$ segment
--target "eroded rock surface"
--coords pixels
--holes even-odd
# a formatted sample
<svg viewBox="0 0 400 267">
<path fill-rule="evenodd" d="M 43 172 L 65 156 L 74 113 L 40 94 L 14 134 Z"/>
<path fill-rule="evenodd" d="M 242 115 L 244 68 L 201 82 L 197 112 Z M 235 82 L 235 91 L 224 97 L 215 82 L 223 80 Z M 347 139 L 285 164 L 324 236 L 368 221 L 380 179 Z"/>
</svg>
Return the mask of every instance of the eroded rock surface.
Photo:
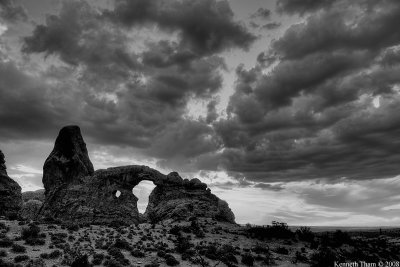
<svg viewBox="0 0 400 267">
<path fill-rule="evenodd" d="M 195 178 L 191 180 L 186 179 L 184 180 L 175 172 L 167 175 L 167 180 L 173 177 L 175 182 L 172 184 L 167 184 L 159 185 L 154 189 L 149 198 L 149 203 L 145 213 L 145 216 L 151 221 L 155 221 L 155 222 L 166 219 L 184 219 L 188 217 L 210 217 L 218 220 L 231 222 L 234 223 L 235 218 L 227 203 L 211 193 L 206 184 Z"/>
<path fill-rule="evenodd" d="M 46 160 L 43 169 L 43 183 L 46 191 L 46 193 L 52 191 L 51 189 L 64 186 L 76 181 L 80 178 L 86 176 L 93 175 L 94 171 L 93 166 L 89 158 L 86 146 L 81 134 L 80 128 L 76 126 L 69 126 L 62 128 L 55 142 L 55 145 L 53 150 Z"/>
<path fill-rule="evenodd" d="M 154 221 L 158 221 L 166 219 L 182 219 L 192 216 L 210 217 L 215 219 L 234 223 L 234 215 L 226 203 L 211 193 L 206 184 L 202 183 L 197 179 L 184 180 L 175 172 L 165 175 L 146 166 L 133 165 L 94 171 L 84 142 L 79 127 L 75 126 L 68 126 L 61 129 L 53 150 L 44 164 L 43 182 L 45 187 L 45 201 L 39 215 L 43 218 L 50 218 L 67 222 L 99 224 L 117 222 L 125 224 L 139 223 L 144 219 Z M 138 213 L 137 198 L 131 190 L 143 180 L 152 181 L 156 186 L 149 199 L 149 204 L 144 216 Z"/>
<path fill-rule="evenodd" d="M 21 188 L 15 181 L 8 176 L 6 169 L 4 154 L 0 150 L 0 216 L 12 217 L 15 218 L 21 209 L 22 205 L 22 201 Z"/>
</svg>

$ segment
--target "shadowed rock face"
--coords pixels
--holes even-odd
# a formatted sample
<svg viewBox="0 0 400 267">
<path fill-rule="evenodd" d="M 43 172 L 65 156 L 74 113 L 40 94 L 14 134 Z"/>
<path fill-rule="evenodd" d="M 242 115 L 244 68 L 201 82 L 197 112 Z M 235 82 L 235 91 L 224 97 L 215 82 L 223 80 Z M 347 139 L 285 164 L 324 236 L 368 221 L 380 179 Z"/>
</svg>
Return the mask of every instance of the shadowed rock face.
<svg viewBox="0 0 400 267">
<path fill-rule="evenodd" d="M 101 224 L 115 222 L 126 224 L 138 223 L 143 220 L 158 221 L 165 219 L 183 219 L 190 216 L 210 217 L 220 220 L 234 223 L 234 215 L 226 203 L 211 193 L 206 184 L 202 183 L 197 179 L 184 180 L 175 172 L 165 175 L 146 166 L 133 165 L 94 171 L 88 155 L 87 149 L 78 126 L 69 126 L 62 129 L 56 141 L 55 146 L 44 165 L 43 181 L 45 188 L 45 202 L 39 213 L 42 218 L 49 218 L 56 219 L 66 222 Z M 156 186 L 149 199 L 149 205 L 144 215 L 139 214 L 137 206 L 137 198 L 131 190 L 143 180 L 152 181 Z M 119 191 L 120 195 L 115 194 Z"/>
<path fill-rule="evenodd" d="M 50 192 L 52 188 L 58 187 L 69 184 L 72 182 L 76 181 L 80 178 L 85 176 L 92 175 L 94 171 L 93 166 L 88 156 L 88 152 L 79 127 L 75 126 L 68 126 L 61 129 L 55 143 L 54 149 L 53 150 L 45 162 L 43 169 L 43 182 L 46 192 Z"/>
<path fill-rule="evenodd" d="M 21 209 L 22 205 L 22 201 L 21 188 L 15 181 L 8 176 L 6 169 L 4 155 L 0 150 L 0 216 L 14 217 L 18 214 Z"/>
</svg>

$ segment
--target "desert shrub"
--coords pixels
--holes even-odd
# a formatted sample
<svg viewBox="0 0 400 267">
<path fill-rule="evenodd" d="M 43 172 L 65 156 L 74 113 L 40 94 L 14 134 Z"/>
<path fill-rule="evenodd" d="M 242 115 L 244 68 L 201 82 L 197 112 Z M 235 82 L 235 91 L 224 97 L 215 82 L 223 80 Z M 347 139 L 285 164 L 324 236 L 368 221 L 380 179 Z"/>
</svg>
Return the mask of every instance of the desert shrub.
<svg viewBox="0 0 400 267">
<path fill-rule="evenodd" d="M 40 227 L 34 224 L 30 224 L 26 229 L 26 227 L 22 228 L 21 237 L 21 238 L 25 240 L 29 238 L 39 238 L 40 228 Z"/>
<path fill-rule="evenodd" d="M 260 244 L 258 242 L 254 248 L 252 248 L 252 252 L 253 251 L 258 254 L 266 254 L 270 253 L 269 247 L 267 246 L 268 245 L 264 246 Z"/>
<path fill-rule="evenodd" d="M 114 247 L 121 248 L 119 249 L 124 249 L 130 251 L 131 249 L 131 245 L 124 239 L 118 239 L 120 238 L 116 239 L 115 244 L 114 242 Z"/>
<path fill-rule="evenodd" d="M 14 262 L 18 263 L 21 262 L 29 260 L 29 256 L 25 255 L 19 255 L 14 258 Z"/>
<path fill-rule="evenodd" d="M 193 233 L 195 234 L 197 238 L 204 238 L 205 236 L 205 235 L 204 231 L 200 230 Z"/>
<path fill-rule="evenodd" d="M 166 264 L 169 266 L 174 266 L 179 265 L 180 262 L 172 255 L 170 254 L 166 254 L 165 258 L 166 260 Z"/>
<path fill-rule="evenodd" d="M 7 215 L 8 220 L 13 220 L 11 221 L 15 220 L 18 220 L 19 218 L 18 213 L 16 212 L 12 212 Z"/>
<path fill-rule="evenodd" d="M 25 267 L 46 267 L 46 265 L 43 259 L 36 259 L 34 260 L 30 260 Z"/>
<path fill-rule="evenodd" d="M 188 238 L 182 236 L 178 236 L 177 241 L 175 243 L 175 248 L 176 252 L 181 253 L 181 254 L 186 252 L 185 251 L 191 247 L 192 247 L 192 244 L 190 243 Z"/>
<path fill-rule="evenodd" d="M 108 254 L 113 257 L 117 259 L 122 258 L 124 258 L 124 256 L 120 250 L 121 249 L 119 249 L 115 247 L 110 247 L 108 250 Z"/>
<path fill-rule="evenodd" d="M 129 260 L 125 258 L 125 257 L 121 251 L 117 248 L 112 246 L 108 250 L 108 254 L 114 258 L 117 261 L 121 264 L 124 265 L 129 265 Z"/>
<path fill-rule="evenodd" d="M 312 242 L 314 240 L 315 236 L 315 235 L 311 230 L 311 228 L 307 227 L 301 227 L 301 228 L 296 230 L 296 234 L 299 240 L 307 242 Z"/>
<path fill-rule="evenodd" d="M 78 224 L 68 224 L 67 226 L 66 224 L 66 229 L 69 231 L 74 232 L 79 231 L 80 228 Z"/>
<path fill-rule="evenodd" d="M 194 254 L 188 256 L 192 257 L 191 258 L 192 261 L 195 253 L 197 257 L 194 257 L 194 260 L 198 260 L 202 261 L 201 255 L 209 259 L 214 260 L 220 261 L 224 263 L 228 266 L 232 266 L 235 263 L 237 263 L 237 258 L 236 260 L 235 254 L 238 254 L 235 247 L 232 246 L 228 244 L 221 246 L 215 243 L 211 243 L 213 244 L 203 245 L 197 245 L 194 251 L 193 249 L 187 251 L 186 253 L 190 252 L 194 252 Z M 202 265 L 198 262 L 193 262 L 198 264 Z"/>
<path fill-rule="evenodd" d="M 23 246 L 21 245 L 15 244 L 13 245 L 12 246 L 12 252 L 17 253 L 24 253 L 26 252 L 26 248 Z"/>
<path fill-rule="evenodd" d="M 83 254 L 80 246 L 72 246 L 72 247 L 68 244 L 67 243 L 64 247 L 64 255 L 63 259 L 61 263 L 63 265 L 71 266 L 75 261 L 78 262 L 84 262 L 85 254 Z"/>
<path fill-rule="evenodd" d="M 273 221 L 272 225 L 262 226 L 247 226 L 247 232 L 250 236 L 251 237 L 256 238 L 261 240 L 274 238 L 283 239 L 289 239 L 294 237 L 294 233 L 289 229 L 286 223 L 281 223 Z"/>
<path fill-rule="evenodd" d="M 7 237 L 0 239 L 0 247 L 4 248 L 7 247 L 11 247 L 13 245 L 13 241 Z"/>
<path fill-rule="evenodd" d="M 44 239 L 36 238 L 27 238 L 29 239 L 25 240 L 26 244 L 33 246 L 38 245 L 43 245 L 45 244 L 45 240 Z"/>
<path fill-rule="evenodd" d="M 131 251 L 131 255 L 135 257 L 140 258 L 145 257 L 145 253 L 138 249 L 135 249 Z"/>
<path fill-rule="evenodd" d="M 211 244 L 205 247 L 204 256 L 212 260 L 217 260 L 219 257 L 218 253 L 218 249 L 216 245 L 217 244 Z"/>
<path fill-rule="evenodd" d="M 311 266 L 314 267 L 320 267 L 333 266 L 335 261 L 340 261 L 340 259 L 334 250 L 325 247 L 318 250 L 318 251 L 311 255 Z"/>
<path fill-rule="evenodd" d="M 276 253 L 284 255 L 288 255 L 289 253 L 288 249 L 284 247 L 279 246 L 279 248 L 278 246 L 275 250 Z"/>
<path fill-rule="evenodd" d="M 9 227 L 4 224 L 6 223 L 0 222 L 0 230 L 4 232 L 8 232 L 9 231 Z"/>
<path fill-rule="evenodd" d="M 166 253 L 166 252 L 162 250 L 158 250 L 157 252 L 157 256 L 163 258 L 165 257 Z"/>
<path fill-rule="evenodd" d="M 25 239 L 26 244 L 34 246 L 35 245 L 44 245 L 46 240 L 42 239 L 46 236 L 42 234 L 40 234 L 40 227 L 35 224 L 32 223 L 27 227 L 22 228 L 21 235 L 21 237 L 24 241 Z"/>
<path fill-rule="evenodd" d="M 115 220 L 111 222 L 110 222 L 108 226 L 112 228 L 117 229 L 121 227 L 125 226 L 125 223 L 121 221 Z"/>
<path fill-rule="evenodd" d="M 254 264 L 254 257 L 249 253 L 247 253 L 243 255 L 242 256 L 241 262 L 246 265 L 249 266 L 253 266 Z"/>
<path fill-rule="evenodd" d="M 7 262 L 2 259 L 0 259 L 0 266 L 3 267 L 22 267 L 22 265 L 18 264 L 10 263 L 12 262 Z"/>
<path fill-rule="evenodd" d="M 51 235 L 51 242 L 55 245 L 59 244 L 66 243 L 66 239 L 68 235 L 65 233 L 55 233 Z"/>
<path fill-rule="evenodd" d="M 122 267 L 125 266 L 121 264 L 121 263 L 114 259 L 106 259 L 104 263 L 104 266 L 107 267 Z"/>
<path fill-rule="evenodd" d="M 71 267 L 91 267 L 91 266 L 88 260 L 88 256 L 85 254 L 83 255 L 78 256 L 80 257 L 75 258 L 71 265 Z"/>
<path fill-rule="evenodd" d="M 6 257 L 7 256 L 7 252 L 4 250 L 0 250 L 0 259 L 2 257 Z"/>
<path fill-rule="evenodd" d="M 319 241 L 316 239 L 315 239 L 311 241 L 310 244 L 310 248 L 313 249 L 317 249 L 319 245 Z"/>
<path fill-rule="evenodd" d="M 200 226 L 196 218 L 192 219 L 194 218 L 190 218 L 189 221 L 191 221 L 190 229 L 193 233 L 200 230 Z"/>
<path fill-rule="evenodd" d="M 54 259 L 59 258 L 62 254 L 63 253 L 59 250 L 56 250 L 52 251 L 52 252 L 48 254 L 48 256 L 50 259 Z"/>
<path fill-rule="evenodd" d="M 340 230 L 336 230 L 333 234 L 331 233 L 326 233 L 323 235 L 322 236 L 320 242 L 322 247 L 331 247 L 336 248 L 341 246 L 344 244 L 351 244 L 354 242 L 353 241 L 346 231 L 344 232 Z"/>
<path fill-rule="evenodd" d="M 226 244 L 219 248 L 217 252 L 217 253 L 219 257 L 219 260 L 224 263 L 228 266 L 230 266 L 233 264 L 234 264 L 238 263 L 237 258 L 236 260 L 235 254 L 237 254 L 236 250 L 233 246 Z"/>
<path fill-rule="evenodd" d="M 307 256 L 300 252 L 301 251 L 296 251 L 294 261 L 293 259 L 293 263 L 302 262 L 308 262 L 308 260 Z"/>
<path fill-rule="evenodd" d="M 181 227 L 177 225 L 175 225 L 169 230 L 169 234 L 176 235 L 176 236 L 180 235 Z"/>
<path fill-rule="evenodd" d="M 47 227 L 49 230 L 56 229 L 58 228 L 54 225 L 48 225 Z"/>
<path fill-rule="evenodd" d="M 352 239 L 351 238 L 347 232 L 344 232 L 340 230 L 336 230 L 333 235 L 333 241 L 336 246 L 340 246 L 344 244 L 350 244 L 352 243 Z"/>
<path fill-rule="evenodd" d="M 93 259 L 92 264 L 95 265 L 101 265 L 102 261 L 103 263 L 104 258 L 104 254 L 98 253 L 97 253 L 93 255 Z"/>
</svg>

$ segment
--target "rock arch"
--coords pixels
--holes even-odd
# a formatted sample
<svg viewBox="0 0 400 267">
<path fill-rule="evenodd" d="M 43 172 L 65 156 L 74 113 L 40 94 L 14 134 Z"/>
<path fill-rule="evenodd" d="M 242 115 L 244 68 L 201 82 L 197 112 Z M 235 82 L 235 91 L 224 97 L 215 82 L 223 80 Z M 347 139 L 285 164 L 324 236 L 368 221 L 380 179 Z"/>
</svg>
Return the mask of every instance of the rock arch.
<svg viewBox="0 0 400 267">
<path fill-rule="evenodd" d="M 53 219 L 71 222 L 98 224 L 116 222 L 126 224 L 138 223 L 144 221 L 150 221 L 154 222 L 170 218 L 175 219 L 179 218 L 183 219 L 190 216 L 210 217 L 220 220 L 234 223 L 234 216 L 227 203 L 211 193 L 206 184 L 197 179 L 183 179 L 175 172 L 165 175 L 154 169 L 144 166 L 135 165 L 116 167 L 94 171 L 80 130 L 78 126 L 68 126 L 61 129 L 55 143 L 54 148 L 45 162 L 43 170 L 43 181 L 45 188 L 45 201 L 38 215 L 44 219 Z M 143 217 L 139 212 L 137 206 L 138 198 L 132 193 L 132 189 L 142 181 L 152 181 L 156 186 L 150 195 L 147 209 Z M 120 198 L 114 196 L 117 191 L 121 192 Z"/>
<path fill-rule="evenodd" d="M 140 214 L 144 214 L 147 208 L 149 203 L 149 199 L 151 192 L 155 189 L 156 185 L 151 181 L 144 180 L 137 185 L 132 189 L 132 194 L 134 194 L 138 199 L 137 205 Z"/>
</svg>

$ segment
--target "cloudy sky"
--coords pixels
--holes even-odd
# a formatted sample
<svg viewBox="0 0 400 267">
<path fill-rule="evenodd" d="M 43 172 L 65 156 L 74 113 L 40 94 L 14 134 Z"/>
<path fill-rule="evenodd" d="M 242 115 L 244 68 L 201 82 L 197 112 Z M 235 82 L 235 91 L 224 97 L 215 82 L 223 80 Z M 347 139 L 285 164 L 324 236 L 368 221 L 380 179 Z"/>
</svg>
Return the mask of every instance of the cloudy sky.
<svg viewBox="0 0 400 267">
<path fill-rule="evenodd" d="M 80 126 L 96 169 L 131 164 L 145 164 L 167 173 L 175 169 L 185 178 L 197 177 L 207 183 L 215 194 L 228 201 L 240 223 L 266 224 L 276 220 L 298 225 L 387 226 L 400 224 L 400 51 L 400 2 L 396 0 L 111 0 L 62 1 L 58 0 L 0 0 L 0 148 L 5 154 L 9 173 L 26 191 L 41 188 L 42 167 L 61 126 L 73 124 Z M 152 186 L 144 182 L 136 190 L 142 209 Z"/>
</svg>

